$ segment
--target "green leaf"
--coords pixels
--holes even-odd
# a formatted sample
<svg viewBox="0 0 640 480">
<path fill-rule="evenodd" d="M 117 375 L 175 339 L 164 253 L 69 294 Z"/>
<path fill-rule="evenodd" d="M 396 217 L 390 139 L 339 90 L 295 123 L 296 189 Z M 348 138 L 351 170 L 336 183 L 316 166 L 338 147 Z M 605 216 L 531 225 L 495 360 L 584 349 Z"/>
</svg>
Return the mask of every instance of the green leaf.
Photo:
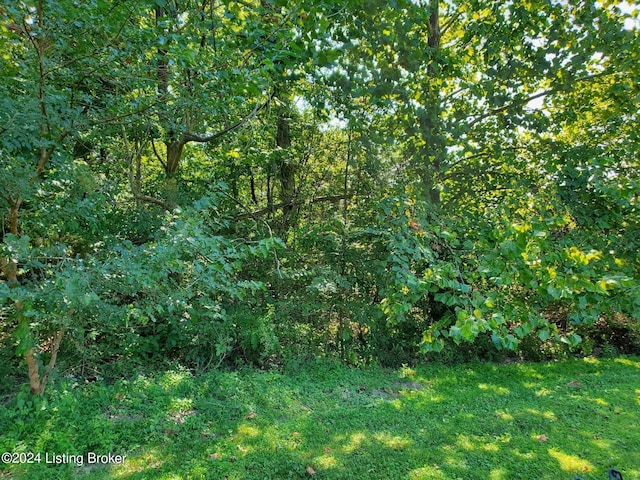
<svg viewBox="0 0 640 480">
<path fill-rule="evenodd" d="M 542 329 L 538 330 L 537 335 L 540 340 L 545 341 L 550 339 L 551 337 L 551 333 L 549 329 L 547 328 Z"/>
</svg>

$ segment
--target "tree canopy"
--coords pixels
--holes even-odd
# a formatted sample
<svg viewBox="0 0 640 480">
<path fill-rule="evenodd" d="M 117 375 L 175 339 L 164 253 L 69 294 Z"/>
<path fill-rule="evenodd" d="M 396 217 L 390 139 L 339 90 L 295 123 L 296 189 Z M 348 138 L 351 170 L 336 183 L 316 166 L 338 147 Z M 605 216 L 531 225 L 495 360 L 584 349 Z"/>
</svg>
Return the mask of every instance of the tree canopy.
<svg viewBox="0 0 640 480">
<path fill-rule="evenodd" d="M 113 360 L 175 357 L 201 368 L 227 361 L 271 363 L 294 354 L 339 355 L 347 361 L 409 361 L 460 345 L 496 351 L 552 352 L 561 345 L 589 350 L 611 344 L 620 350 L 640 348 L 640 250 L 638 109 L 640 105 L 640 50 L 638 5 L 606 1 L 563 2 L 548 0 L 521 2 L 410 0 L 353 2 L 268 0 L 221 2 L 215 0 L 77 1 L 36 0 L 0 3 L 0 241 L 0 320 L 4 349 L 14 349 L 28 368 L 31 392 L 42 392 L 60 351 L 68 365 L 102 365 Z"/>
</svg>

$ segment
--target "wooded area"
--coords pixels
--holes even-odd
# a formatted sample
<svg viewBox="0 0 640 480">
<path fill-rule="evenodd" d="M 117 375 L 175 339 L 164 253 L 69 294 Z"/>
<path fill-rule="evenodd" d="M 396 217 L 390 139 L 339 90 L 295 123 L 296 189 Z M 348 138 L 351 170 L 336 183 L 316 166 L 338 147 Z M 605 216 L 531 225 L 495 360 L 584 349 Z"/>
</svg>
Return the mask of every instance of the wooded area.
<svg viewBox="0 0 640 480">
<path fill-rule="evenodd" d="M 536 360 L 574 353 L 600 355 L 640 352 L 640 128 L 640 50 L 638 6 L 609 0 L 504 2 L 437 0 L 366 1 L 290 0 L 145 0 L 3 1 L 0 7 L 0 271 L 0 357 L 11 375 L 28 376 L 30 393 L 42 393 L 57 362 L 78 375 L 92 375 L 120 361 L 146 365 L 169 358 L 198 371 L 228 363 L 276 366 L 292 358 L 334 356 L 350 363 L 411 364 L 420 359 L 502 358 L 509 354 Z"/>
</svg>

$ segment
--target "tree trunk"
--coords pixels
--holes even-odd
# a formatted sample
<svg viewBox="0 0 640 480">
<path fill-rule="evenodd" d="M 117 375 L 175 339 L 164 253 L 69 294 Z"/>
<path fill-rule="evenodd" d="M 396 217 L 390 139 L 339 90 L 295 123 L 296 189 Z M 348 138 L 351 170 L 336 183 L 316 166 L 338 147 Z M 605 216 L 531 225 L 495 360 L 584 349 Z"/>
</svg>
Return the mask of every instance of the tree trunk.
<svg viewBox="0 0 640 480">
<path fill-rule="evenodd" d="M 274 206 L 273 200 L 272 177 L 272 171 L 274 169 L 270 167 L 270 170 L 267 175 L 266 185 L 267 187 L 267 208 L 270 216 L 273 211 L 273 204 Z"/>
<path fill-rule="evenodd" d="M 51 343 L 51 355 L 49 363 L 46 367 L 41 367 L 36 357 L 35 350 L 33 347 L 28 350 L 25 355 L 25 360 L 27 364 L 28 368 L 30 391 L 33 394 L 40 394 L 44 393 L 49 376 L 55 365 L 61 342 L 66 329 L 64 325 L 54 336 Z"/>
<path fill-rule="evenodd" d="M 18 276 L 18 266 L 16 260 L 8 257 L 2 257 L 0 263 L 1 271 L 5 277 L 9 286 L 12 288 L 19 285 Z M 9 232 L 15 236 L 19 235 L 18 225 L 19 219 L 19 210 L 22 203 L 22 198 L 18 197 L 17 199 L 8 199 L 11 205 L 9 216 Z"/>
<path fill-rule="evenodd" d="M 178 184 L 176 180 L 185 143 L 184 139 L 173 130 L 168 131 L 168 138 L 164 142 L 166 153 L 166 159 L 164 166 L 166 176 L 165 193 L 166 204 L 171 208 L 177 206 L 178 188 Z M 169 67 L 168 52 L 166 48 L 159 47 L 157 51 L 158 56 L 157 65 L 157 76 L 159 96 L 161 103 L 166 103 L 169 92 Z M 156 6 L 155 13 L 156 26 L 165 19 L 166 15 L 165 7 Z"/>
<path fill-rule="evenodd" d="M 258 201 L 256 191 L 255 178 L 252 170 L 250 166 L 249 168 L 250 184 L 250 189 L 252 201 L 254 205 L 258 205 Z"/>
<path fill-rule="evenodd" d="M 277 121 L 276 142 L 277 146 L 281 149 L 281 155 L 278 172 L 280 179 L 281 191 L 280 200 L 284 205 L 283 210 L 283 229 L 285 230 L 297 224 L 297 207 L 295 206 L 296 188 L 296 176 L 297 166 L 290 157 L 291 136 L 290 131 L 289 119 L 286 111 L 283 108 L 279 113 Z"/>
<path fill-rule="evenodd" d="M 167 159 L 166 164 L 165 172 L 168 177 L 173 177 L 177 175 L 179 170 L 180 162 L 185 143 L 183 140 L 179 139 L 173 140 L 173 139 L 165 143 Z"/>
<path fill-rule="evenodd" d="M 418 174 L 421 180 L 423 198 L 434 204 L 440 204 L 440 192 L 436 184 L 446 153 L 446 145 L 442 130 L 441 115 L 441 102 L 439 92 L 436 87 L 427 86 L 426 101 L 424 106 L 419 113 L 418 118 L 421 139 L 424 146 L 418 151 L 417 168 Z M 427 67 L 428 77 L 434 77 L 439 74 L 436 66 L 439 61 L 437 57 L 441 44 L 439 17 L 439 0 L 431 0 L 429 4 L 430 13 L 429 20 L 429 30 L 428 47 L 432 50 L 430 63 Z"/>
<path fill-rule="evenodd" d="M 52 130 L 47 109 L 47 71 L 45 54 L 52 40 L 44 36 L 35 36 L 27 30 L 25 33 L 36 54 L 38 69 L 38 77 L 37 100 L 40 112 L 39 139 L 43 144 L 52 144 Z M 25 359 L 28 369 L 28 374 L 31 393 L 40 394 L 44 392 L 50 371 L 54 368 L 59 347 L 66 327 L 62 327 L 53 337 L 50 362 L 45 372 L 41 369 L 36 357 L 36 347 L 29 347 L 25 353 Z M 0 270 L 5 277 L 10 288 L 16 288 L 20 286 L 20 280 L 18 274 L 18 259 L 2 257 L 0 261 Z M 19 195 L 16 199 L 8 198 L 10 206 L 9 217 L 9 232 L 15 236 L 20 236 L 20 209 L 24 200 Z M 23 341 L 29 341 L 33 335 L 29 321 L 23 314 L 24 304 L 20 301 L 15 301 L 15 319 L 18 327 L 16 331 L 28 338 L 18 338 L 18 342 Z M 54 145 L 46 147 L 42 146 L 39 150 L 38 159 L 33 176 L 29 182 L 30 186 L 37 182 L 43 174 L 54 150 Z M 37 24 L 40 31 L 45 31 L 45 4 L 44 0 L 38 0 L 35 11 Z M 63 134 L 57 140 L 61 140 Z"/>
</svg>

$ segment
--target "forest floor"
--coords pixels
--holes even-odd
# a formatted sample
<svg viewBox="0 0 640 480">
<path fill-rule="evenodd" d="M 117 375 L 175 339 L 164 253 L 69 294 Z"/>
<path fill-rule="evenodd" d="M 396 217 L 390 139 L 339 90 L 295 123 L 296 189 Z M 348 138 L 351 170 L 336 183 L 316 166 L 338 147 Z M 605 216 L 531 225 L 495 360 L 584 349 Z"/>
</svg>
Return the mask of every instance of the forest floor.
<svg viewBox="0 0 640 480">
<path fill-rule="evenodd" d="M 320 361 L 276 371 L 215 371 L 196 376 L 182 369 L 111 382 L 82 383 L 67 375 L 50 387 L 46 405 L 31 405 L 15 397 L 0 406 L 0 453 L 8 452 L 0 466 L 0 478 L 51 479 L 302 479 L 505 479 L 606 479 L 609 468 L 618 468 L 626 480 L 640 479 L 640 358 L 623 357 L 614 359 L 585 359 L 549 363 L 473 364 L 454 366 L 423 366 L 393 370 L 378 368 L 352 368 L 336 363 Z"/>
</svg>

